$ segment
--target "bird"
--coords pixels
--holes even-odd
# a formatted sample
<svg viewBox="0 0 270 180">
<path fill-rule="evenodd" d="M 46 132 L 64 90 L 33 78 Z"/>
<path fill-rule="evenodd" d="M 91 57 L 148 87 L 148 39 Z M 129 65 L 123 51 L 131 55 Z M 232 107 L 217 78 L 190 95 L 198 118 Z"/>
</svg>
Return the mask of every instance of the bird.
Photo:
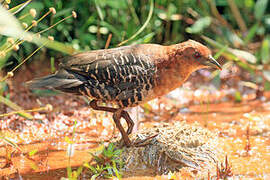
<svg viewBox="0 0 270 180">
<path fill-rule="evenodd" d="M 220 70 L 222 69 L 221 65 L 214 59 L 209 48 L 199 42 L 192 40 L 187 41 L 172 45 L 146 44 L 139 44 L 107 49 L 93 50 L 88 52 L 84 52 L 69 56 L 60 59 L 59 68 L 54 74 L 32 80 L 27 83 L 30 89 L 53 89 L 72 94 L 86 96 L 91 99 L 89 104 L 92 109 L 100 111 L 111 112 L 114 121 L 122 136 L 124 144 L 128 147 L 133 145 L 128 135 L 132 133 L 134 125 L 133 121 L 126 110 L 129 107 L 134 107 L 158 97 L 162 96 L 179 87 L 187 80 L 191 73 L 199 69 L 204 68 L 213 67 Z M 127 124 L 127 130 L 124 129 L 120 121 L 121 118 L 124 118 Z M 115 105 L 114 107 L 108 106 L 100 106 L 100 102 L 110 103 Z"/>
</svg>

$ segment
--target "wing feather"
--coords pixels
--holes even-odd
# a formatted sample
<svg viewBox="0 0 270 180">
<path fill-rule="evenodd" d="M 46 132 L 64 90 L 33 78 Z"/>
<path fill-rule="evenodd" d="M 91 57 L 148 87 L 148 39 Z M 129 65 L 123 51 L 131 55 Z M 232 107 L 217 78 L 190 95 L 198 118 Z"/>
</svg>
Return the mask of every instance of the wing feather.
<svg viewBox="0 0 270 180">
<path fill-rule="evenodd" d="M 141 54 L 135 53 L 137 52 L 132 50 L 134 46 L 130 46 L 127 48 L 122 47 L 113 49 L 100 50 L 83 53 L 70 57 L 65 58 L 61 60 L 60 67 L 73 72 L 81 75 L 90 80 L 85 82 L 87 87 L 95 92 L 99 92 L 99 98 L 107 100 L 123 100 L 131 98 L 134 94 L 135 91 L 141 91 L 146 83 L 154 82 L 150 79 L 153 79 L 156 73 L 156 67 L 153 62 L 149 60 L 151 57 Z M 103 90 L 99 88 L 103 86 Z"/>
</svg>

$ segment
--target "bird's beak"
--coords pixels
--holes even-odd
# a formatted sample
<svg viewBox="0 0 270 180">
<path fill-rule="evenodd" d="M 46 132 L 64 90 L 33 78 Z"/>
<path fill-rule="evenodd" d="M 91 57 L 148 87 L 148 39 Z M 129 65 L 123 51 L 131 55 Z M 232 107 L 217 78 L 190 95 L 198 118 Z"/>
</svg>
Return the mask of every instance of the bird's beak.
<svg viewBox="0 0 270 180">
<path fill-rule="evenodd" d="M 208 61 L 209 59 L 209 64 L 207 64 L 211 67 L 214 67 L 220 70 L 222 70 L 222 68 L 220 64 L 210 55 L 209 54 Z"/>
</svg>

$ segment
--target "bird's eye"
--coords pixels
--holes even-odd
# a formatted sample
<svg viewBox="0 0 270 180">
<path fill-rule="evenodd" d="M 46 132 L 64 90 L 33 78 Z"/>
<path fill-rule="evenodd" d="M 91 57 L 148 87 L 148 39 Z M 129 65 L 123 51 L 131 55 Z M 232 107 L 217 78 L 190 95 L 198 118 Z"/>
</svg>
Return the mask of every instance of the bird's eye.
<svg viewBox="0 0 270 180">
<path fill-rule="evenodd" d="M 200 53 L 196 51 L 194 54 L 195 59 L 196 58 L 200 58 L 201 56 L 201 54 Z"/>
</svg>

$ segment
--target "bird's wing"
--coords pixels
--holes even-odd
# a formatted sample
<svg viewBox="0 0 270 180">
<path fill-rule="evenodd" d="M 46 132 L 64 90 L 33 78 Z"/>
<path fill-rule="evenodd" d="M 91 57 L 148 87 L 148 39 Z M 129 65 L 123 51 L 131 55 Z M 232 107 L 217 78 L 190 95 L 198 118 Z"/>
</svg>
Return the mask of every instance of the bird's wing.
<svg viewBox="0 0 270 180">
<path fill-rule="evenodd" d="M 110 62 L 114 55 L 121 53 L 126 53 L 130 51 L 135 47 L 133 46 L 123 46 L 123 47 L 108 49 L 98 50 L 94 50 L 77 54 L 76 54 L 72 56 L 68 56 L 61 59 L 60 60 L 60 67 L 61 67 L 78 71 L 88 72 L 87 71 L 95 68 L 97 62 L 101 67 L 98 68 L 104 68 L 111 63 L 112 62 Z"/>
<path fill-rule="evenodd" d="M 151 72 L 155 67 L 154 63 L 151 61 L 151 57 L 149 55 L 139 54 L 135 51 L 136 45 L 132 46 L 129 46 L 117 48 L 101 50 L 92 51 L 78 54 L 73 56 L 64 58 L 61 60 L 60 67 L 65 69 L 93 79 L 95 79 L 101 83 L 110 83 L 117 84 L 124 87 L 126 82 L 130 82 L 130 78 L 139 78 L 139 76 L 144 76 L 151 75 Z"/>
<path fill-rule="evenodd" d="M 120 101 L 131 98 L 134 94 L 139 93 L 143 90 L 148 90 L 154 86 L 154 76 L 156 72 L 156 67 L 151 59 L 150 55 L 145 55 L 133 50 L 134 45 L 128 47 L 124 47 L 105 50 L 99 50 L 86 53 L 82 53 L 62 60 L 61 67 L 68 70 L 81 75 L 87 78 L 88 80 L 85 87 L 88 88 L 84 91 L 86 91 L 91 95 L 95 97 L 110 100 L 118 100 Z"/>
</svg>

